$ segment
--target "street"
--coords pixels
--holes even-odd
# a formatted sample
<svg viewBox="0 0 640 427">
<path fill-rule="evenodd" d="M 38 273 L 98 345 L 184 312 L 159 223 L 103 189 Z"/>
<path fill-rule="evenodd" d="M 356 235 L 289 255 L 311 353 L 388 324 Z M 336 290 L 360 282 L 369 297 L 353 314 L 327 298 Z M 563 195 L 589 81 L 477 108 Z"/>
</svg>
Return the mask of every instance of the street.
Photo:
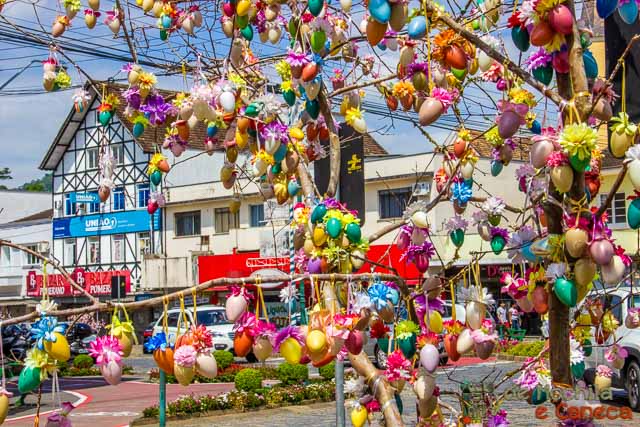
<svg viewBox="0 0 640 427">
<path fill-rule="evenodd" d="M 117 427 L 126 425 L 141 414 L 142 409 L 158 403 L 158 385 L 143 382 L 147 377 L 139 374 L 155 365 L 150 355 L 126 360 L 136 371 L 137 375 L 129 376 L 118 386 L 109 386 L 101 377 L 61 379 L 60 384 L 63 391 L 60 400 L 74 402 L 78 407 L 70 414 L 74 427 Z M 215 417 L 170 422 L 170 426 L 189 427 L 204 426 L 233 427 L 285 426 L 293 420 L 299 425 L 335 426 L 335 403 L 326 403 L 307 406 L 297 406 L 261 411 L 258 417 L 255 412 L 227 414 Z M 454 396 L 446 393 L 457 391 L 462 381 L 478 381 L 486 377 L 500 378 L 506 373 L 518 367 L 517 363 L 491 360 L 483 362 L 476 358 L 464 358 L 455 364 L 437 370 L 437 383 L 440 388 L 443 400 L 457 409 L 459 404 Z M 502 407 L 508 411 L 511 426 L 553 426 L 553 407 L 549 404 L 545 405 L 549 419 L 536 419 L 536 408 L 521 400 L 507 400 Z M 167 399 L 171 401 L 184 394 L 202 395 L 207 394 L 218 394 L 233 389 L 233 384 L 193 384 L 187 388 L 173 384 L 167 386 Z M 19 410 L 12 409 L 5 425 L 32 427 L 36 396 L 29 396 L 26 401 L 27 405 Z M 403 418 L 407 426 L 415 425 L 416 415 L 415 396 L 409 384 L 402 393 L 404 410 Z M 55 409 L 50 391 L 50 380 L 43 386 L 42 413 Z M 625 393 L 616 393 L 614 401 L 608 403 L 617 406 L 627 405 Z M 620 426 L 633 425 L 633 421 L 611 420 L 601 425 Z M 513 381 L 508 381 L 497 390 L 500 392 L 511 386 Z M 10 390 L 16 393 L 15 384 L 10 384 Z M 347 425 L 349 425 L 349 410 L 347 409 Z"/>
</svg>

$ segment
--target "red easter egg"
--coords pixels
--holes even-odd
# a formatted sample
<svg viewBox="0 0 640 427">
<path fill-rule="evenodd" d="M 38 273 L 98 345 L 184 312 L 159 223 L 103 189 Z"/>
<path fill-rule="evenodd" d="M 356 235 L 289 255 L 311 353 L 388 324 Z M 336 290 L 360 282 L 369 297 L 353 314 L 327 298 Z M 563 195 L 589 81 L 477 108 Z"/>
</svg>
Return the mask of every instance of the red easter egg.
<svg viewBox="0 0 640 427">
<path fill-rule="evenodd" d="M 562 34 L 567 35 L 571 34 L 573 29 L 573 16 L 570 10 L 564 5 L 560 4 L 552 9 L 548 16 L 549 25 L 557 32 Z"/>
<path fill-rule="evenodd" d="M 554 35 L 554 31 L 547 21 L 541 21 L 535 26 L 531 32 L 530 37 L 530 41 L 533 46 L 543 46 L 547 44 L 552 40 Z"/>
</svg>

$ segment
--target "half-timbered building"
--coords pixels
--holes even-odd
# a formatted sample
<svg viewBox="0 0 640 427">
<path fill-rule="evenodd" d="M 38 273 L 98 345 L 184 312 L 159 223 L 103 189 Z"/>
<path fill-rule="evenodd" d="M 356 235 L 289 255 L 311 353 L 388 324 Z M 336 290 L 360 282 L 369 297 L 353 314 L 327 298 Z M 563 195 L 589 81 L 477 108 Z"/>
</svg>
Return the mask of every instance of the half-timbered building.
<svg viewBox="0 0 640 427">
<path fill-rule="evenodd" d="M 53 172 L 53 236 L 52 255 L 70 271 L 75 271 L 76 280 L 94 295 L 117 296 L 117 289 L 112 294 L 112 284 L 129 294 L 138 290 L 141 281 L 142 259 L 146 253 L 160 253 L 162 246 L 161 238 L 162 216 L 161 209 L 151 216 L 147 211 L 147 202 L 152 189 L 146 171 L 150 158 L 153 154 L 156 141 L 149 136 L 137 139 L 133 137 L 130 124 L 126 119 L 122 108 L 118 108 L 108 125 L 102 126 L 98 119 L 99 95 L 89 87 L 89 100 L 84 108 L 72 108 L 41 163 L 40 169 Z M 115 165 L 112 176 L 113 186 L 110 197 L 101 203 L 98 192 L 101 181 L 100 160 L 106 148 L 110 149 Z M 60 285 L 59 296 L 74 296 L 71 287 Z M 37 285 L 30 295 L 39 296 L 41 286 Z"/>
</svg>

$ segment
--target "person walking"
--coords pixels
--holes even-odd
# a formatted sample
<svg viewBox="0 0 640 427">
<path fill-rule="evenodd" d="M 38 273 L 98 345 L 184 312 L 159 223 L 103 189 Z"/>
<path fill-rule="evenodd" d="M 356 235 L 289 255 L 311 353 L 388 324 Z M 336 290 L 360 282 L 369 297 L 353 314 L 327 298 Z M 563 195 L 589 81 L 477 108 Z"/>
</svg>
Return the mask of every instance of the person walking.
<svg viewBox="0 0 640 427">
<path fill-rule="evenodd" d="M 541 315 L 542 324 L 541 327 L 541 331 L 542 335 L 545 340 L 549 338 L 549 317 L 548 313 L 545 313 Z"/>
<path fill-rule="evenodd" d="M 514 303 L 509 310 L 509 312 L 511 319 L 511 328 L 515 330 L 521 329 L 520 328 L 520 313 L 518 309 Z"/>
<path fill-rule="evenodd" d="M 503 303 L 502 301 L 496 311 L 496 313 L 499 324 L 504 325 L 507 323 L 507 312 L 504 301 Z"/>
</svg>

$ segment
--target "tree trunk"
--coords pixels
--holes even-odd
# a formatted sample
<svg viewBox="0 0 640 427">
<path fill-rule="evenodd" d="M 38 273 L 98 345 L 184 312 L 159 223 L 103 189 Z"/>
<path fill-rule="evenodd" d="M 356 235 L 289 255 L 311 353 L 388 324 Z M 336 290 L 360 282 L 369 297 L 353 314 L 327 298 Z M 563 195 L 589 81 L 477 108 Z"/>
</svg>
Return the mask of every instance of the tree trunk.
<svg viewBox="0 0 640 427">
<path fill-rule="evenodd" d="M 349 358 L 354 369 L 365 378 L 369 387 L 382 408 L 386 427 L 405 427 L 401 415 L 396 405 L 394 393 L 391 386 L 384 375 L 381 374 L 374 366 L 363 350 L 360 354 L 356 355 L 349 353 Z"/>
</svg>

